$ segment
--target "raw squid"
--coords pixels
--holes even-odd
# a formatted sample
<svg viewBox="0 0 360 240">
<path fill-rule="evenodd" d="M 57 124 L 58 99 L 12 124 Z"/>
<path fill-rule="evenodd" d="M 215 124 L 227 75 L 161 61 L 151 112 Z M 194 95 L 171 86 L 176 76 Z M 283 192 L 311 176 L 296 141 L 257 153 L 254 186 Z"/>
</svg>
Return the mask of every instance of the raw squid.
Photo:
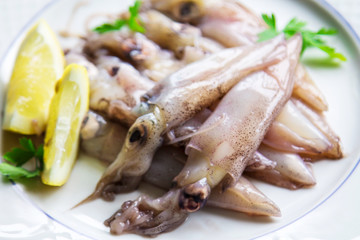
<svg viewBox="0 0 360 240">
<path fill-rule="evenodd" d="M 210 197 L 206 205 L 236 211 L 253 215 L 280 216 L 280 211 L 278 207 L 249 181 L 245 177 L 241 177 L 235 185 L 223 190 L 220 185 L 212 190 Z M 186 156 L 182 149 L 168 146 L 160 148 L 155 155 L 153 162 L 148 172 L 144 176 L 144 181 L 145 181 L 166 190 L 170 189 L 172 180 L 181 170 L 186 159 Z"/>
<path fill-rule="evenodd" d="M 266 42 L 257 45 L 242 48 L 226 49 L 212 55 L 202 60 L 190 64 L 162 81 L 146 94 L 147 102 L 149 106 L 149 111 L 138 118 L 129 130 L 126 140 L 116 160 L 108 167 L 99 181 L 93 194 L 85 201 L 100 197 L 106 186 L 120 182 L 124 176 L 129 177 L 137 177 L 143 175 L 148 169 L 156 149 L 162 144 L 162 138 L 163 134 L 189 119 L 221 97 L 234 85 L 241 79 L 248 74 L 264 67 L 279 62 L 284 56 L 286 47 L 285 47 L 283 35 Z"/>
<path fill-rule="evenodd" d="M 208 109 L 204 109 L 204 110 L 196 114 L 195 116 L 179 126 L 167 132 L 167 133 L 164 139 L 166 145 L 172 145 L 176 144 L 179 145 L 186 146 L 189 140 L 194 134 L 198 134 L 198 131 L 201 126 L 210 115 L 211 115 L 212 111 Z"/>
<path fill-rule="evenodd" d="M 91 156 L 101 160 L 108 164 L 112 163 L 121 149 L 121 145 L 125 140 L 128 129 L 124 127 L 118 123 L 112 122 L 107 120 L 100 115 L 94 112 L 90 111 L 85 118 L 80 132 L 81 144 L 80 146 L 83 151 Z M 118 143 L 120 144 L 113 144 Z"/>
<path fill-rule="evenodd" d="M 212 189 L 224 179 L 224 182 L 220 185 L 220 189 L 225 189 L 231 185 L 224 175 L 231 174 L 232 184 L 238 181 L 249 159 L 253 156 L 269 126 L 290 96 L 293 86 L 293 73 L 298 60 L 302 42 L 300 36 L 295 36 L 287 43 L 288 56 L 279 63 L 269 67 L 265 70 L 254 73 L 243 79 L 230 90 L 220 102 L 213 113 L 205 122 L 200 129 L 218 123 L 219 127 L 197 135 L 193 136 L 187 147 L 188 159 L 185 166 L 175 180 L 176 187 L 173 188 L 162 197 L 154 200 L 141 196 L 137 200 L 128 202 L 106 222 L 112 232 L 117 233 L 124 231 L 121 222 L 129 223 L 126 230 L 132 232 L 148 235 L 155 235 L 172 229 L 182 223 L 188 212 L 195 212 L 204 206 L 210 195 Z M 142 217 L 146 216 L 145 221 L 132 221 L 135 217 L 131 213 L 137 213 Z M 158 216 L 162 216 L 160 222 Z M 241 107 L 241 111 L 236 110 Z"/>
<path fill-rule="evenodd" d="M 246 170 L 250 171 L 267 170 L 271 170 L 275 168 L 276 164 L 276 162 L 271 160 L 267 158 L 262 154 L 258 151 L 257 150 L 251 159 L 249 159 L 248 164 L 246 168 Z"/>
<path fill-rule="evenodd" d="M 254 215 L 280 216 L 280 209 L 248 180 L 244 174 L 281 187 L 292 189 L 312 186 L 316 183 L 310 163 L 303 160 L 315 160 L 319 158 L 342 158 L 340 139 L 330 128 L 322 114 L 328 107 L 325 99 L 298 60 L 301 47 L 301 37 L 297 35 L 285 43 L 281 36 L 264 43 L 257 43 L 259 33 L 268 28 L 262 19 L 235 0 L 144 0 L 140 14 L 141 22 L 146 30 L 144 34 L 134 33 L 126 29 L 102 35 L 91 33 L 85 39 L 86 43 L 83 49 L 87 58 L 74 60 L 86 64 L 92 78 L 101 80 L 94 85 L 94 109 L 123 123 L 125 127 L 105 123 L 104 119 L 90 112 L 82 130 L 82 147 L 91 155 L 96 156 L 110 164 L 99 181 L 94 191 L 84 202 L 100 197 L 106 200 L 114 200 L 114 194 L 134 190 L 142 180 L 167 190 L 163 196 L 153 199 L 147 196 L 140 196 L 135 200 L 126 202 L 105 223 L 115 235 L 127 232 L 150 236 L 173 230 L 184 222 L 190 213 L 197 211 L 205 205 L 218 207 Z M 119 78 L 124 78 L 124 85 L 117 83 Z M 109 146 L 108 142 L 118 142 L 117 146 Z M 118 86 L 122 95 L 115 96 Z M 120 58 L 104 56 L 114 54 Z M 129 17 L 127 12 L 119 17 Z M 85 62 L 89 59 L 94 63 Z M 137 84 L 131 85 L 131 80 Z"/>
<path fill-rule="evenodd" d="M 302 64 L 298 64 L 295 75 L 295 82 L 292 96 L 299 99 L 311 107 L 316 111 L 322 112 L 323 111 L 327 111 L 328 109 L 328 105 L 326 99 L 310 77 L 305 68 Z"/>
<path fill-rule="evenodd" d="M 160 0 L 150 0 L 152 7 L 167 13 L 176 20 L 195 23 L 201 30 L 203 35 L 215 40 L 227 47 L 235 47 L 245 45 L 254 44 L 258 39 L 258 34 L 268 27 L 257 15 L 237 1 L 229 0 L 212 0 L 208 1 L 200 0 L 194 0 L 190 1 L 184 0 L 172 0 L 168 1 Z M 317 111 L 326 111 L 328 107 L 326 100 L 323 95 L 310 77 L 303 65 L 299 62 L 295 75 L 295 81 L 294 85 L 293 96 L 300 99 Z"/>
<path fill-rule="evenodd" d="M 223 49 L 222 45 L 210 39 L 203 37 L 201 31 L 197 28 L 190 25 L 180 23 L 172 21 L 171 19 L 159 12 L 154 10 L 151 10 L 141 13 L 141 18 L 144 24 L 146 30 L 145 35 L 150 39 L 158 44 L 163 48 L 172 50 L 179 59 L 183 58 L 186 48 L 194 48 L 203 53 L 204 56 L 207 53 L 213 53 Z"/>
<path fill-rule="evenodd" d="M 105 225 L 110 227 L 110 232 L 114 234 L 121 234 L 128 232 L 153 237 L 161 233 L 167 232 L 176 228 L 184 222 L 188 216 L 188 212 L 180 208 L 177 203 L 180 193 L 180 189 L 172 189 L 163 196 L 156 199 L 152 199 L 146 196 L 141 196 L 137 199 L 133 201 L 127 201 L 122 205 L 121 209 L 114 213 L 110 218 L 105 221 Z M 245 178 L 241 177 L 237 183 L 232 187 L 230 187 L 224 191 L 220 188 L 216 187 L 209 199 L 208 204 L 210 206 L 246 213 L 250 215 L 275 216 L 280 216 L 280 211 L 278 207 Z"/>
<path fill-rule="evenodd" d="M 160 11 L 172 16 L 176 20 L 182 22 L 187 22 L 196 23 L 205 13 L 205 5 L 212 1 L 206 0 L 208 1 L 200 0 L 162 0 L 144 0 L 145 8 L 153 8 Z"/>
<path fill-rule="evenodd" d="M 204 36 L 211 38 L 227 47 L 233 47 L 252 44 L 257 41 L 259 33 L 266 29 L 266 24 L 255 14 L 237 1 L 233 0 L 192 0 L 188 1 L 182 0 L 172 0 L 168 1 L 162 0 L 148 0 L 152 6 L 152 7 L 168 14 L 175 19 L 182 22 L 189 22 L 197 25 L 201 30 Z"/>
<path fill-rule="evenodd" d="M 231 47 L 243 45 L 253 44 L 257 41 L 259 31 L 263 31 L 265 26 L 263 21 L 256 15 L 236 1 L 229 0 L 223 1 L 212 1 L 193 1 L 192 4 L 197 5 L 199 9 L 204 9 L 201 14 L 196 17 L 200 19 L 197 23 L 201 29 L 203 34 L 220 42 L 227 47 Z M 295 152 L 305 152 L 313 157 L 315 155 L 319 158 L 341 158 L 342 156 L 339 138 L 333 133 L 323 117 L 318 114 L 314 111 L 325 112 L 328 108 L 326 100 L 320 91 L 311 79 L 304 66 L 300 62 L 296 68 L 294 88 L 292 95 L 296 98 L 309 105 L 313 110 L 311 114 L 317 123 L 321 120 L 322 129 L 322 136 L 318 140 L 314 139 L 299 143 L 301 141 L 294 132 L 287 132 L 285 136 L 284 129 L 279 127 L 272 127 L 268 136 L 274 136 L 270 139 L 281 143 L 284 147 L 276 147 L 281 150 Z M 184 2 L 176 0 L 170 1 L 166 4 L 159 0 L 152 0 L 154 7 L 162 6 L 160 9 L 171 14 L 175 11 L 170 11 L 165 7 L 174 6 L 181 7 Z M 322 149 L 318 148 L 322 146 L 314 147 L 315 141 L 319 142 L 321 138 L 323 142 Z M 231 28 L 238 25 L 244 26 L 235 30 Z M 221 34 L 217 33 L 218 29 L 221 29 Z M 311 108 L 306 110 L 311 113 Z M 270 140 L 267 136 L 266 143 Z M 223 8 L 223 12 L 218 10 Z M 272 125 L 277 126 L 277 122 Z M 329 134 L 325 133 L 328 129 Z M 289 138 L 293 140 L 288 142 Z M 289 137 L 291 133 L 293 137 Z M 270 144 L 274 147 L 276 145 Z M 301 149 L 298 151 L 294 149 Z"/>
<path fill-rule="evenodd" d="M 242 175 L 238 180 L 233 186 L 229 187 L 224 190 L 221 185 L 221 184 L 213 189 L 209 198 L 207 202 L 207 206 L 212 206 L 231 210 L 245 213 L 249 215 L 276 216 L 281 216 L 280 210 L 276 204 L 268 198 L 247 179 Z"/>
<path fill-rule="evenodd" d="M 185 63 L 176 59 L 171 51 L 162 49 L 154 42 L 150 40 L 141 33 L 133 33 L 126 29 L 120 31 L 103 34 L 91 33 L 87 35 L 84 50 L 87 54 L 92 55 L 101 48 L 106 49 L 122 59 L 131 63 L 145 75 L 154 81 L 159 81 L 185 65 Z"/>
<path fill-rule="evenodd" d="M 227 47 L 232 47 L 253 44 L 257 41 L 259 32 L 260 33 L 266 29 L 266 24 L 255 14 L 237 1 L 221 1 L 212 1 L 206 9 L 203 17 L 198 25 L 204 35 L 205 36 L 214 39 Z"/>
<path fill-rule="evenodd" d="M 290 97 L 293 86 L 293 75 L 298 59 L 302 43 L 300 36 L 294 36 L 288 43 L 288 57 L 279 63 L 264 70 L 254 73 L 241 81 L 223 98 L 213 113 L 200 128 L 206 128 L 221 121 L 218 127 L 209 131 L 197 135 L 192 138 L 187 146 L 186 151 L 189 156 L 183 171 L 174 179 L 178 186 L 184 188 L 183 196 L 186 196 L 186 201 L 193 205 L 196 201 L 199 209 L 205 199 L 200 199 L 196 196 L 206 189 L 215 187 L 228 173 L 236 181 L 241 175 L 249 160 L 254 154 L 261 142 L 267 130 L 281 109 Z M 197 185 L 201 183 L 198 192 L 194 190 L 194 184 Z M 188 208 L 185 204 L 183 208 Z"/>
<path fill-rule="evenodd" d="M 156 199 L 152 199 L 147 196 L 141 196 L 137 199 L 133 201 L 128 201 L 124 203 L 119 211 L 105 221 L 105 225 L 110 227 L 112 234 L 121 234 L 125 232 L 129 232 L 149 236 L 154 236 L 160 233 L 170 231 L 180 225 L 188 216 L 188 212 L 180 209 L 177 203 L 180 193 L 179 189 L 173 189 L 161 197 Z M 280 211 L 278 207 L 249 181 L 245 177 L 241 177 L 235 185 L 224 190 L 220 187 L 216 187 L 212 192 L 207 204 L 209 206 L 245 213 L 251 215 L 274 216 L 281 216 Z M 183 151 L 177 148 L 171 147 L 162 147 L 156 153 L 151 167 L 145 175 L 143 180 L 165 189 L 170 189 L 171 180 L 181 169 L 183 165 L 182 161 L 187 158 Z"/>
<path fill-rule="evenodd" d="M 133 108 L 140 105 L 140 96 L 154 86 L 154 82 L 144 77 L 131 65 L 120 60 L 119 58 L 111 56 L 99 56 L 96 60 L 95 65 L 85 58 L 82 54 L 69 52 L 66 57 L 68 63 L 77 63 L 86 67 L 90 73 L 90 109 L 101 112 L 111 119 L 115 119 L 127 125 L 131 125 L 135 121 L 138 116 L 139 112 Z"/>
<path fill-rule="evenodd" d="M 314 158 L 322 158 L 339 159 L 343 156 L 339 137 L 335 135 L 321 114 L 314 111 L 299 101 L 294 100 L 288 102 L 268 131 L 263 141 L 267 145 L 279 150 L 307 155 Z"/>
<path fill-rule="evenodd" d="M 236 185 L 225 190 L 224 192 L 219 189 L 214 189 L 209 200 L 208 205 L 220 208 L 227 209 L 254 215 L 279 216 L 280 212 L 279 208 L 253 185 L 249 181 L 242 177 Z M 115 141 L 124 141 L 125 128 L 118 124 L 107 121 L 99 115 L 93 112 L 89 112 L 87 117 L 84 121 L 81 133 L 82 141 L 82 149 L 92 156 L 101 158 L 103 160 L 110 161 L 109 156 L 115 157 L 114 152 L 116 145 L 108 143 Z M 164 189 L 170 189 L 171 185 L 171 180 L 179 173 L 183 166 L 186 156 L 181 148 L 167 146 L 159 149 L 156 153 L 149 171 L 144 175 L 143 180 L 149 183 Z M 127 229 L 126 223 L 119 229 L 118 223 L 119 219 L 111 224 L 114 226 L 113 233 L 119 233 L 125 231 L 135 232 L 139 234 L 153 234 L 148 230 L 142 232 L 134 227 L 136 224 L 149 219 L 145 218 L 138 218 L 140 210 L 135 212 L 131 211 L 125 214 L 128 219 L 130 214 L 138 219 L 135 222 L 131 221 L 131 228 Z M 186 219 L 187 212 L 179 213 L 180 220 L 179 225 L 184 217 Z M 152 200 L 143 197 L 136 200 L 147 203 Z M 164 207 L 164 198 L 160 198 L 161 205 L 155 205 Z M 114 215 L 121 215 L 124 217 L 124 213 L 119 212 Z M 170 195 L 166 200 L 170 200 L 173 195 Z M 125 203 L 130 205 L 130 202 Z"/>
<path fill-rule="evenodd" d="M 280 152 L 270 148 L 263 145 L 257 150 L 268 159 L 274 162 L 275 164 L 274 168 L 267 168 L 261 169 L 247 168 L 246 173 L 251 176 L 261 180 L 278 186 L 287 188 L 292 189 L 297 189 L 304 186 L 308 187 L 313 186 L 316 182 L 315 178 L 312 171 L 310 163 L 305 163 L 303 159 L 299 155 L 291 153 Z"/>
</svg>

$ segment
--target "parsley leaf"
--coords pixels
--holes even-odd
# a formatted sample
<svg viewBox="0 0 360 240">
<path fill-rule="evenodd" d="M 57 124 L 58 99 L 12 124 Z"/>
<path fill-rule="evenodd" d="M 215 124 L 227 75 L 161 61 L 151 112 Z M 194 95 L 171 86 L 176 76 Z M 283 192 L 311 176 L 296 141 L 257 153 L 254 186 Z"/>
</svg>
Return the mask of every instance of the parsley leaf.
<svg viewBox="0 0 360 240">
<path fill-rule="evenodd" d="M 258 34 L 258 42 L 262 42 L 263 41 L 269 40 L 275 37 L 280 34 L 275 30 L 273 29 L 268 29 Z"/>
<path fill-rule="evenodd" d="M 272 16 L 265 15 L 267 14 L 262 14 L 262 17 L 265 22 L 269 27 L 269 28 L 259 34 L 258 37 L 259 37 L 258 42 L 260 42 L 268 40 L 273 38 L 279 34 L 280 34 L 276 29 L 276 19 L 274 14 L 270 15 Z"/>
<path fill-rule="evenodd" d="M 129 10 L 130 15 L 129 19 L 119 19 L 114 21 L 116 22 L 112 23 L 106 23 L 94 28 L 93 31 L 97 32 L 101 34 L 112 31 L 116 31 L 127 25 L 129 29 L 135 32 L 145 33 L 145 29 L 144 27 L 140 25 L 139 11 L 141 6 L 141 2 L 140 0 L 136 0 L 133 6 L 130 6 L 128 10 Z"/>
<path fill-rule="evenodd" d="M 120 29 L 127 24 L 127 21 L 122 19 L 118 19 L 120 20 L 116 20 L 113 24 L 107 23 L 104 24 L 97 27 L 92 30 L 95 31 L 101 34 L 104 33 L 111 31 L 116 31 Z"/>
<path fill-rule="evenodd" d="M 262 14 L 262 17 L 265 22 L 269 27 L 271 29 L 276 30 L 276 19 L 274 14 L 270 15 L 272 16 L 265 15 L 267 14 Z"/>
<path fill-rule="evenodd" d="M 328 28 L 322 28 L 316 32 L 305 29 L 307 23 L 303 21 L 299 21 L 299 20 L 295 18 L 291 19 L 289 23 L 285 27 L 282 31 L 277 31 L 276 20 L 274 13 L 270 16 L 266 14 L 262 14 L 262 18 L 269 27 L 269 28 L 262 32 L 258 36 L 258 42 L 266 41 L 278 35 L 282 32 L 284 33 L 287 39 L 291 37 L 297 33 L 301 33 L 303 40 L 302 54 L 307 48 L 315 47 L 323 51 L 328 54 L 332 58 L 336 58 L 342 61 L 346 61 L 347 59 L 343 54 L 336 52 L 335 48 L 331 47 L 327 45 L 325 40 L 320 37 L 326 35 L 328 36 L 337 34 L 337 30 L 332 28 L 326 29 Z"/>
<path fill-rule="evenodd" d="M 3 159 L 9 163 L 4 162 L 0 164 L 0 173 L 12 179 L 17 179 L 23 177 L 29 178 L 32 177 L 39 176 L 41 171 L 43 170 L 43 145 L 41 145 L 36 149 L 31 139 L 21 138 L 19 141 L 21 148 L 13 148 L 11 151 L 4 154 Z M 33 159 L 36 161 L 36 169 L 33 171 L 29 171 L 21 167 L 23 165 L 32 159 Z"/>
<path fill-rule="evenodd" d="M 6 163 L 1 163 L 0 166 L 0 172 L 5 176 L 6 176 L 11 179 L 14 180 L 21 178 L 30 178 L 35 177 L 40 175 L 40 171 L 41 170 L 37 169 L 34 171 L 29 171 L 23 168 L 19 167 Z"/>
</svg>

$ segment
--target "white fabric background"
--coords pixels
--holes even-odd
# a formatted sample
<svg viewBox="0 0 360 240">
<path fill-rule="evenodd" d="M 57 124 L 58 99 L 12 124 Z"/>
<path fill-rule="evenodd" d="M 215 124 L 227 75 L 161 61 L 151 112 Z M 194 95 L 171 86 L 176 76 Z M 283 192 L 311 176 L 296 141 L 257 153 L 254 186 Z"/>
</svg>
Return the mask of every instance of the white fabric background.
<svg viewBox="0 0 360 240">
<path fill-rule="evenodd" d="M 263 238 L 266 239 L 275 239 L 279 240 L 302 239 L 312 240 L 319 239 L 355 239 L 360 240 L 360 230 L 359 226 L 360 220 L 360 213 L 359 209 L 360 197 L 359 189 L 360 177 L 360 171 L 358 167 L 353 174 L 343 186 L 324 204 L 315 211 L 309 214 L 302 219 L 276 233 Z M 31 17 L 44 6 L 52 0 L 0 0 L 0 58 L 16 35 L 26 23 L 29 18 Z M 350 23 L 360 35 L 360 0 L 328 0 L 328 2 L 336 8 Z"/>
</svg>

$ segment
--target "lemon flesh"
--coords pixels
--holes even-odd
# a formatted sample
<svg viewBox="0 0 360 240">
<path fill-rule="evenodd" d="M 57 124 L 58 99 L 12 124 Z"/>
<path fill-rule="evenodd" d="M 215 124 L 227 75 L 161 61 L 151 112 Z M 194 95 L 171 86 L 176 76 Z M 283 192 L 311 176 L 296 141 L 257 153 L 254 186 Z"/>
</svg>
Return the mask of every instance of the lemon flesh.
<svg viewBox="0 0 360 240">
<path fill-rule="evenodd" d="M 46 129 L 44 149 L 44 169 L 41 177 L 44 184 L 55 186 L 60 186 L 64 184 L 70 175 L 73 166 L 77 157 L 79 142 L 79 135 L 82 122 L 89 108 L 89 81 L 87 72 L 85 68 L 76 64 L 72 64 L 67 66 L 59 83 L 58 90 L 54 97 L 50 107 L 50 112 L 48 124 Z"/>
<path fill-rule="evenodd" d="M 59 43 L 54 33 L 50 27 L 44 20 L 41 20 L 31 28 L 25 37 L 20 47 L 15 63 L 10 81 L 8 87 L 5 110 L 3 125 L 3 129 L 23 134 L 41 134 L 45 129 L 48 118 L 50 102 L 55 93 L 55 85 L 63 73 L 65 61 L 64 55 Z"/>
</svg>

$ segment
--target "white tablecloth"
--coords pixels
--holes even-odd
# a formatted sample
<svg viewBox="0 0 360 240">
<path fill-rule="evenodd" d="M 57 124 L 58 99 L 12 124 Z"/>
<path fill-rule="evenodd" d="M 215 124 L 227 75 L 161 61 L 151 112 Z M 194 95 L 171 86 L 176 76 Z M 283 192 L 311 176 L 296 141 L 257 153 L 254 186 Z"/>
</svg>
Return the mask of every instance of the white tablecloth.
<svg viewBox="0 0 360 240">
<path fill-rule="evenodd" d="M 359 205 L 360 201 L 359 185 L 360 181 L 360 171 L 358 167 L 345 184 L 324 204 L 315 211 L 309 214 L 299 221 L 294 223 L 278 232 L 264 238 L 265 239 L 276 239 L 280 240 L 301 239 L 315 240 L 316 239 L 360 239 L 360 212 L 345 212 L 341 206 L 356 206 L 355 211 L 360 209 Z M 11 42 L 30 17 L 52 0 L 0 0 L 0 56 L 2 56 Z M 360 0 L 328 0 L 328 2 L 336 8 L 350 23 L 360 35 Z M 324 233 L 324 229 L 329 229 L 328 233 Z M 343 232 L 346 238 L 341 238 Z"/>
</svg>

